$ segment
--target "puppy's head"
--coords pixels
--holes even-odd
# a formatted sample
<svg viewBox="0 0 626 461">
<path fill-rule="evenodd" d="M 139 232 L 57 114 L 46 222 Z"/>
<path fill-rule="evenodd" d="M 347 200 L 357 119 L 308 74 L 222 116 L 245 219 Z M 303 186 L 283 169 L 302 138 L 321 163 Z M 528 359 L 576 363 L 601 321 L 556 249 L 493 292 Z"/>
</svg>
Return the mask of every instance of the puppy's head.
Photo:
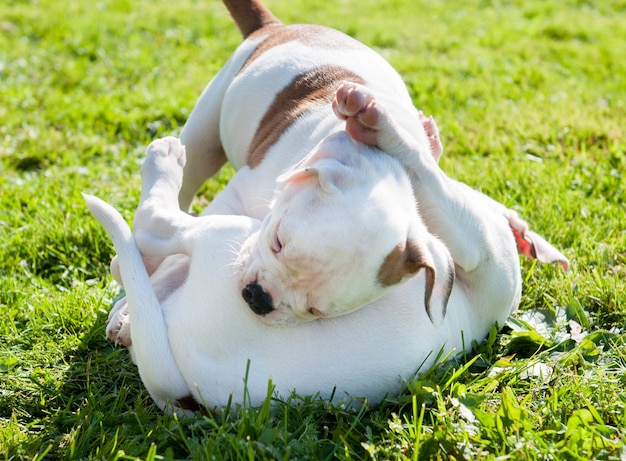
<svg viewBox="0 0 626 461">
<path fill-rule="evenodd" d="M 405 172 L 394 159 L 374 149 L 353 141 L 343 132 L 328 138 L 301 162 L 278 179 L 284 187 L 276 194 L 271 211 L 263 222 L 261 229 L 245 243 L 239 259 L 242 295 L 252 310 L 268 323 L 286 325 L 301 323 L 324 317 L 334 317 L 351 312 L 379 298 L 392 288 L 425 269 L 425 304 L 431 318 L 437 323 L 443 317 L 453 278 L 453 266 L 446 248 L 427 232 L 419 217 L 412 189 Z"/>
</svg>

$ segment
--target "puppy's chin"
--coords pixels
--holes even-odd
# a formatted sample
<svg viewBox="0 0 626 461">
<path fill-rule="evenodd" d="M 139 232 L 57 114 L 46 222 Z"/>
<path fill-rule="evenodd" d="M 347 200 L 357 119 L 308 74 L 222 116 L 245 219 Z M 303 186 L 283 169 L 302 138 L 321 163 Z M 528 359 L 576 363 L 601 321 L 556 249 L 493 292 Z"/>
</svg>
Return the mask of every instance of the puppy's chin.
<svg viewBox="0 0 626 461">
<path fill-rule="evenodd" d="M 258 315 L 259 320 L 270 326 L 281 327 L 291 327 L 316 320 L 318 317 L 312 315 L 308 315 L 304 317 L 300 316 L 296 316 L 290 308 L 283 305 L 265 315 L 261 316 Z"/>
</svg>

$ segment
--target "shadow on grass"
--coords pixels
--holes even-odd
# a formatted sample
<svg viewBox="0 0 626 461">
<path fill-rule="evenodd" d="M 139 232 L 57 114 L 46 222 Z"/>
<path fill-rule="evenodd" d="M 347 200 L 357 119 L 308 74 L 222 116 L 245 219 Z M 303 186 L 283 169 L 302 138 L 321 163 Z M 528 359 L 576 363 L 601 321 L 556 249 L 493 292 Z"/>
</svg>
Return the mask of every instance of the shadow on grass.
<svg viewBox="0 0 626 461">
<path fill-rule="evenodd" d="M 10 442 L 6 448 L 7 459 L 83 459 L 87 458 L 116 459 L 129 457 L 147 459 L 159 455 L 169 459 L 191 458 L 196 459 L 248 458 L 252 454 L 257 459 L 295 458 L 333 459 L 339 454 L 360 458 L 366 455 L 362 444 L 385 430 L 392 412 L 398 412 L 403 405 L 397 401 L 387 403 L 373 411 L 367 402 L 357 411 L 350 411 L 341 406 L 334 406 L 316 397 L 300 397 L 294 394 L 285 400 L 274 399 L 271 386 L 264 405 L 259 409 L 233 405 L 218 413 L 182 419 L 165 414 L 153 403 L 141 382 L 136 368 L 126 350 L 115 346 L 105 338 L 106 314 L 100 313 L 91 328 L 84 330 L 80 343 L 67 351 L 54 366 L 60 368 L 66 366 L 60 386 L 53 386 L 36 383 L 34 392 L 26 393 L 1 406 L 8 419 L 13 414 L 28 434 L 27 439 Z"/>
<path fill-rule="evenodd" d="M 142 387 L 136 368 L 131 362 L 125 349 L 115 347 L 105 337 L 106 314 L 101 313 L 90 329 L 84 332 L 79 345 L 67 351 L 64 358 L 53 365 L 60 368 L 67 367 L 63 374 L 63 382 L 58 386 L 45 385 L 33 378 L 37 391 L 20 395 L 7 409 L 29 434 L 27 440 L 7 444 L 7 458 L 40 459 L 44 456 L 59 459 L 96 457 L 112 459 L 119 455 L 119 450 L 123 450 L 127 455 L 140 456 L 148 452 L 152 443 L 157 443 L 160 433 L 153 428 L 163 428 L 162 416 Z M 184 455 L 184 451 L 172 444 L 172 455 Z M 163 434 L 162 439 L 170 438 Z"/>
</svg>

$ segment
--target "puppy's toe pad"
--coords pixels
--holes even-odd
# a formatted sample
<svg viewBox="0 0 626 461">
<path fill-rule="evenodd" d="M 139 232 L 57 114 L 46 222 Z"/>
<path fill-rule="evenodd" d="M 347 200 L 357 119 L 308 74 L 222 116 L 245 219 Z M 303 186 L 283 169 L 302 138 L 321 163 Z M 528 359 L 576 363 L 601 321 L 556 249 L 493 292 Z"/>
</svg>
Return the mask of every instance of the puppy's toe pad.
<svg viewBox="0 0 626 461">
<path fill-rule="evenodd" d="M 128 347 L 132 344 L 130 333 L 130 319 L 127 309 L 122 309 L 109 319 L 106 331 L 106 337 L 118 344 Z"/>
</svg>

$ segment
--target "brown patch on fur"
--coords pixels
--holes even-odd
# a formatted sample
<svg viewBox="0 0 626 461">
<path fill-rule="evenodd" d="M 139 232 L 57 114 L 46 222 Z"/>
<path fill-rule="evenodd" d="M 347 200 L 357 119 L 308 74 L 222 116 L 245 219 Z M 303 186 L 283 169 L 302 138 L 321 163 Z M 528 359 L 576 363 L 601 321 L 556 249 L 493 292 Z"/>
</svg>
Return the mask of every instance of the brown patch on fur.
<svg viewBox="0 0 626 461">
<path fill-rule="evenodd" d="M 223 0 L 232 17 L 245 39 L 256 31 L 264 27 L 272 25 L 278 25 L 283 24 L 258 0 Z"/>
<path fill-rule="evenodd" d="M 298 75 L 285 87 L 277 94 L 272 104 L 261 119 L 251 143 L 247 161 L 249 167 L 254 168 L 262 162 L 269 148 L 275 144 L 286 130 L 293 124 L 295 120 L 312 107 L 330 104 L 338 87 L 342 82 L 347 80 L 362 84 L 364 83 L 363 79 L 350 70 L 336 66 L 326 65 Z"/>
<path fill-rule="evenodd" d="M 377 279 L 379 283 L 384 286 L 391 286 L 399 283 L 402 279 L 408 275 L 417 273 L 422 268 L 433 270 L 420 246 L 408 239 L 407 242 L 396 246 L 387 256 L 384 261 L 379 270 Z M 432 291 L 432 285 L 434 285 L 434 277 L 427 277 L 427 285 L 430 284 L 430 287 L 427 286 L 427 292 Z"/>
<path fill-rule="evenodd" d="M 261 37 L 266 35 L 266 37 L 255 49 L 248 58 L 239 72 L 240 74 L 257 58 L 271 49 L 280 45 L 294 41 L 297 41 L 306 46 L 325 49 L 349 49 L 355 47 L 361 47 L 360 43 L 333 29 L 324 26 L 303 24 L 272 26 L 271 28 L 256 30 L 249 38 L 253 39 L 257 37 Z"/>
</svg>

